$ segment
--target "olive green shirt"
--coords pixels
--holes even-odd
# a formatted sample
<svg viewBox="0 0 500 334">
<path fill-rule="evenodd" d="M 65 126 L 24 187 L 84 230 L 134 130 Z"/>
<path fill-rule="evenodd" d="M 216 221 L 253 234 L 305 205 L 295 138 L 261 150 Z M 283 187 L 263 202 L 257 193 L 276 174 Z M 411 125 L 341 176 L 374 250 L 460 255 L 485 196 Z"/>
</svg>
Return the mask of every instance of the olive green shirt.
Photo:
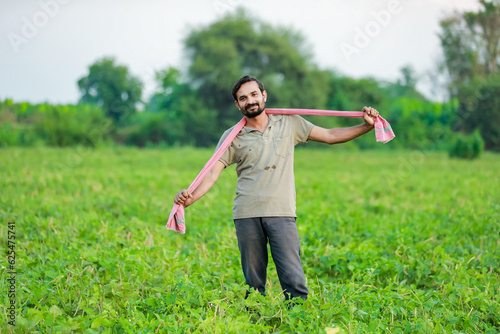
<svg viewBox="0 0 500 334">
<path fill-rule="evenodd" d="M 234 219 L 258 217 L 271 217 L 275 216 L 296 217 L 296 205 L 295 184 L 293 168 L 294 162 L 294 145 L 306 142 L 314 125 L 297 115 L 269 115 L 269 123 L 264 133 L 252 128 L 244 127 L 235 138 L 229 147 L 219 160 L 226 166 L 236 163 L 237 181 L 236 195 L 234 199 L 233 214 Z M 221 145 L 232 129 L 225 131 L 216 148 Z"/>
</svg>

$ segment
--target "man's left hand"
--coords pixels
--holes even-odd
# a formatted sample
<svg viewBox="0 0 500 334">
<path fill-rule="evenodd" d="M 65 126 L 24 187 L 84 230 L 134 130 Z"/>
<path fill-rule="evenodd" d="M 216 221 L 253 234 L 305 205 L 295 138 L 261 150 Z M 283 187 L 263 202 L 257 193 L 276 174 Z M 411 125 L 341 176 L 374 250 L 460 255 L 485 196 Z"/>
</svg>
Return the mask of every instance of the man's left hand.
<svg viewBox="0 0 500 334">
<path fill-rule="evenodd" d="M 364 120 L 366 124 L 370 126 L 374 126 L 374 122 L 375 120 L 379 115 L 378 111 L 375 109 L 374 108 L 365 106 L 363 109 L 364 114 L 363 117 Z"/>
</svg>

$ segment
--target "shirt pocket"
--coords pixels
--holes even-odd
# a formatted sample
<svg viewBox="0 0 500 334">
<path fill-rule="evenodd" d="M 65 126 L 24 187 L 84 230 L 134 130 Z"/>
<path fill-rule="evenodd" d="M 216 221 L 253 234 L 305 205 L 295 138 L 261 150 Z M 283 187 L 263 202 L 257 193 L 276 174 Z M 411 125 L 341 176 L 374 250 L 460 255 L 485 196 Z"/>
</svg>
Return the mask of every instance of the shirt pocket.
<svg viewBox="0 0 500 334">
<path fill-rule="evenodd" d="M 293 147 L 290 143 L 290 138 L 289 136 L 286 136 L 282 137 L 277 137 L 273 138 L 273 142 L 275 154 L 276 155 L 283 158 L 291 154 Z"/>
</svg>

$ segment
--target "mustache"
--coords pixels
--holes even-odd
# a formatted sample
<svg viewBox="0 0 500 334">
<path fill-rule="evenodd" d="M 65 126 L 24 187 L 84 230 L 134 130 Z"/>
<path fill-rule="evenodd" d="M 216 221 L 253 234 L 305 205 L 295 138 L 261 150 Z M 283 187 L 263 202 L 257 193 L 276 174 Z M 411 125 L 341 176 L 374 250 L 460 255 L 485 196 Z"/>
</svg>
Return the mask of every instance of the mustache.
<svg viewBox="0 0 500 334">
<path fill-rule="evenodd" d="M 255 106 L 259 107 L 257 106 L 259 106 L 256 102 L 255 104 L 247 105 L 245 109 L 247 110 Z"/>
</svg>

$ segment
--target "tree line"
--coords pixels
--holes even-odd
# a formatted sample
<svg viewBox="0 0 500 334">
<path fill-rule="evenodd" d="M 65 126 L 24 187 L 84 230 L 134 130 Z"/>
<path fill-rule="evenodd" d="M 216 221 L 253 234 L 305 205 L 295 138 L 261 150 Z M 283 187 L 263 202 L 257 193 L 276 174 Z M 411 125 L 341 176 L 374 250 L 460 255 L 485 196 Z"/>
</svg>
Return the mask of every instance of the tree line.
<svg viewBox="0 0 500 334">
<path fill-rule="evenodd" d="M 82 97 L 77 105 L 62 105 L 15 103 L 10 100 L 0 101 L 0 146 L 31 145 L 69 146 L 76 145 L 96 146 L 114 143 L 141 146 L 214 146 L 225 129 L 236 123 L 243 116 L 235 107 L 230 92 L 232 84 L 241 76 L 247 74 L 255 76 L 263 82 L 269 93 L 268 108 L 309 108 L 339 110 L 359 110 L 365 105 L 375 106 L 392 125 L 398 137 L 387 148 L 434 149 L 445 149 L 454 141 L 466 142 L 472 132 L 473 141 L 485 143 L 487 149 L 500 151 L 500 114 L 497 109 L 500 105 L 499 43 L 500 37 L 500 0 L 490 1 L 480 0 L 482 7 L 478 12 L 457 13 L 442 20 L 440 36 L 444 57 L 441 68 L 448 78 L 449 101 L 443 102 L 430 101 L 416 89 L 416 75 L 410 66 L 402 68 L 400 78 L 392 82 L 383 81 L 368 77 L 359 79 L 350 78 L 331 70 L 319 68 L 314 62 L 306 40 L 300 33 L 285 27 L 276 27 L 250 17 L 244 10 L 240 9 L 211 24 L 191 30 L 184 39 L 185 55 L 188 64 L 185 69 L 170 67 L 156 72 L 156 92 L 144 101 L 142 82 L 131 74 L 127 67 L 117 63 L 114 58 L 106 57 L 98 60 L 89 67 L 88 73 L 77 82 Z M 315 124 L 325 127 L 346 126 L 357 123 L 349 118 L 309 117 Z M 350 147 L 367 148 L 374 146 L 373 138 L 363 136 L 350 143 Z"/>
</svg>

